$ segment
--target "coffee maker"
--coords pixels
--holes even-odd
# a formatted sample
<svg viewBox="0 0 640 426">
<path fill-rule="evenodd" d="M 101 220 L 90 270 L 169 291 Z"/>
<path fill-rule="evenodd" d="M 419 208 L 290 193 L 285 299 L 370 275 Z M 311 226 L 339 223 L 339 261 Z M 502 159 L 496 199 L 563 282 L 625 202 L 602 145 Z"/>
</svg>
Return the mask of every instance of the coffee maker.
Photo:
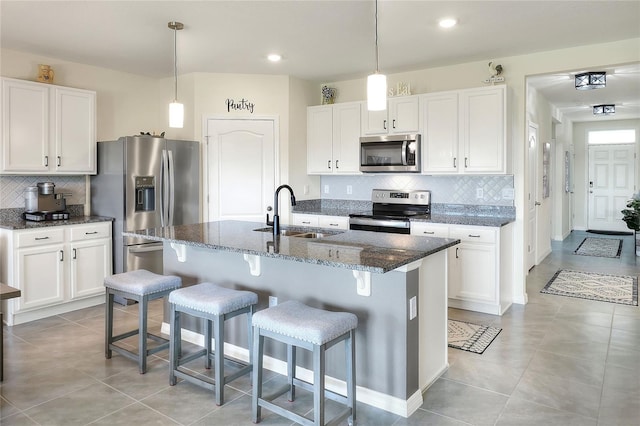
<svg viewBox="0 0 640 426">
<path fill-rule="evenodd" d="M 27 187 L 25 191 L 25 211 L 23 214 L 23 219 L 33 221 L 56 220 L 64 220 L 69 219 L 69 214 L 66 210 L 66 200 L 63 196 L 66 194 L 55 194 L 55 184 L 52 182 L 40 182 L 35 186 Z"/>
</svg>

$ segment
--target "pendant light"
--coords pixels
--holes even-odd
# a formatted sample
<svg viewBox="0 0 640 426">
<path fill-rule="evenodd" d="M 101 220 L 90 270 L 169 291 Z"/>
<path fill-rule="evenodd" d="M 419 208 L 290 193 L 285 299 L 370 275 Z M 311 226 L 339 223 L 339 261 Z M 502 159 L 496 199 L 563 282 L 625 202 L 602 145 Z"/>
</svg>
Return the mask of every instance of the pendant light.
<svg viewBox="0 0 640 426">
<path fill-rule="evenodd" d="M 387 98 L 386 100 L 387 90 L 387 81 L 385 75 L 379 73 L 378 35 L 378 0 L 375 0 L 375 46 L 376 68 L 374 73 L 368 76 L 367 81 L 367 107 L 369 111 L 379 111 L 386 110 Z"/>
<path fill-rule="evenodd" d="M 175 89 L 173 102 L 169 103 L 169 126 L 172 128 L 183 128 L 184 116 L 184 104 L 177 102 L 177 31 L 183 29 L 184 27 L 183 23 L 172 21 L 168 23 L 168 27 L 173 30 L 174 34 L 174 89 Z"/>
</svg>

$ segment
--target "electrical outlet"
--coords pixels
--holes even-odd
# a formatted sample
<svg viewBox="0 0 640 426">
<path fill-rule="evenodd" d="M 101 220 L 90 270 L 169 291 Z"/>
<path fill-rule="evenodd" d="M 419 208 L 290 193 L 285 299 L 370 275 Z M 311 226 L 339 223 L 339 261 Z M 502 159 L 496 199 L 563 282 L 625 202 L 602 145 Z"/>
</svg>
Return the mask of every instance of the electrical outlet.
<svg viewBox="0 0 640 426">
<path fill-rule="evenodd" d="M 479 199 L 483 199 L 484 197 L 484 192 L 483 188 L 477 188 L 476 191 L 476 198 Z"/>
<path fill-rule="evenodd" d="M 306 194 L 304 195 L 309 194 L 309 185 L 304 185 L 303 188 L 303 193 Z"/>
<path fill-rule="evenodd" d="M 275 296 L 269 296 L 269 305 L 267 306 L 271 307 L 276 306 L 278 303 L 278 298 Z"/>
<path fill-rule="evenodd" d="M 347 185 L 346 190 L 347 194 L 351 194 L 353 193 L 352 186 L 353 185 Z"/>
<path fill-rule="evenodd" d="M 329 193 L 329 185 L 324 185 L 324 193 L 327 194 Z"/>
<path fill-rule="evenodd" d="M 413 320 L 417 315 L 417 298 L 418 297 L 414 296 L 409 300 L 409 320 Z"/>
</svg>

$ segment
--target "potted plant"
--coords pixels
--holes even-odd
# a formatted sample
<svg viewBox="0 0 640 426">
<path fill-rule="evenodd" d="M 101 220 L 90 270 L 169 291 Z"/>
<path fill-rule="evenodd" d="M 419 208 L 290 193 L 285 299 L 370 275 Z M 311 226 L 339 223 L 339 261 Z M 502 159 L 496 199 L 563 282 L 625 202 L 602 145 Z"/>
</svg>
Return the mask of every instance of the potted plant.
<svg viewBox="0 0 640 426">
<path fill-rule="evenodd" d="M 623 215 L 623 220 L 626 224 L 628 228 L 635 231 L 635 246 L 636 256 L 640 256 L 640 192 L 636 193 L 638 194 L 634 194 L 633 199 L 629 200 L 626 206 L 627 208 L 621 211 Z"/>
</svg>

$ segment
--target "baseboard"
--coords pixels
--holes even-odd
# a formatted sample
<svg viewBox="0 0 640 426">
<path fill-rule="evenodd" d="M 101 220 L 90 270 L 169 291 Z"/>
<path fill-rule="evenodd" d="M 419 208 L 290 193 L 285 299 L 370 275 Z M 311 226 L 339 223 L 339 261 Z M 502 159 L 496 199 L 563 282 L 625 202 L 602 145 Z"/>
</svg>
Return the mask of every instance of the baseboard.
<svg viewBox="0 0 640 426">
<path fill-rule="evenodd" d="M 376 407 L 400 416 L 407 418 L 417 410 L 423 404 L 422 391 L 418 390 L 405 401 L 400 398 L 395 397 L 357 385 L 356 390 L 356 401 Z M 224 347 L 225 355 L 245 362 L 249 361 L 249 350 L 225 342 Z M 264 360 L 264 368 L 282 375 L 287 375 L 287 367 L 286 362 L 265 355 Z M 342 395 L 346 395 L 346 382 L 327 375 L 324 382 L 327 389 Z M 189 342 L 200 346 L 204 346 L 204 335 L 182 328 L 182 339 Z M 296 367 L 296 376 L 303 380 L 313 383 L 313 372 L 305 368 Z M 161 328 L 161 333 L 170 335 L 170 324 L 163 322 Z"/>
</svg>

